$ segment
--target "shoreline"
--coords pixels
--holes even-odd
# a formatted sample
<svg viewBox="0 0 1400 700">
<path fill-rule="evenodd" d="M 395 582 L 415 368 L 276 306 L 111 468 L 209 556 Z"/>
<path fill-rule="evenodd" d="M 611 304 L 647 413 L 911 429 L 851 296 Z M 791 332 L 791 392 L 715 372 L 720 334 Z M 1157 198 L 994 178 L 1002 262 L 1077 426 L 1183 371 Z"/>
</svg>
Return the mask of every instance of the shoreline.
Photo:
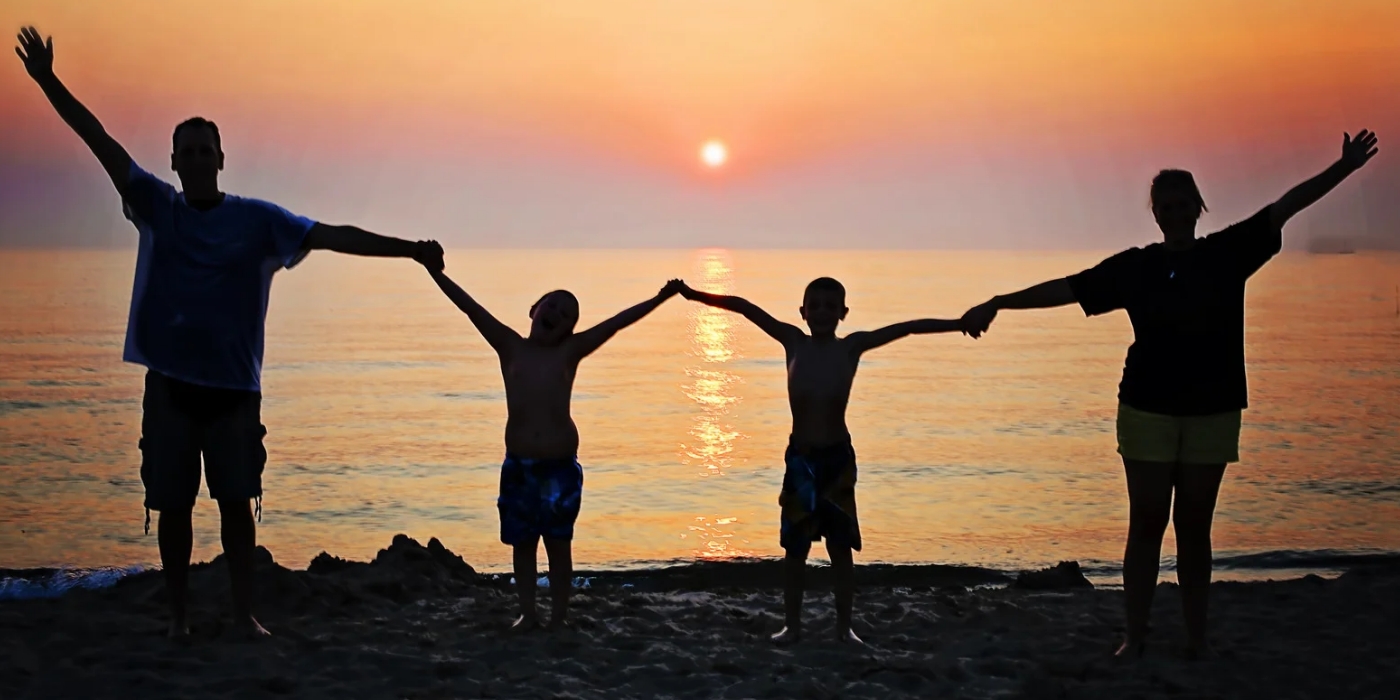
<svg viewBox="0 0 1400 700">
<path fill-rule="evenodd" d="M 576 569 L 575 588 L 598 584 L 654 586 L 677 585 L 691 579 L 705 586 L 780 587 L 779 558 L 738 557 L 722 559 L 699 559 L 637 562 L 636 566 Z M 1377 550 L 1284 550 L 1220 556 L 1215 559 L 1214 582 L 1252 583 L 1293 580 L 1313 576 L 1332 579 L 1359 568 L 1392 567 L 1400 570 L 1400 552 Z M 126 566 L 10 568 L 0 567 L 0 601 L 59 597 L 73 590 L 91 590 L 111 587 L 126 578 L 159 571 L 159 565 L 135 564 Z M 1032 570 L 989 567 L 970 564 L 856 562 L 858 585 L 982 585 L 994 587 L 1011 583 L 1018 574 Z M 1097 588 L 1121 588 L 1120 562 L 1076 561 L 1086 579 Z M 1174 556 L 1162 561 L 1161 576 L 1165 583 L 1175 574 Z M 510 569 L 476 571 L 484 577 L 511 579 Z M 819 581 L 826 563 L 815 555 L 808 563 Z M 342 559 L 324 552 L 320 556 Z"/>
<path fill-rule="evenodd" d="M 639 580 L 633 572 L 577 572 L 592 582 L 574 592 L 570 630 L 517 635 L 507 633 L 517 607 L 508 577 L 481 574 L 434 539 L 425 545 L 400 535 L 370 562 L 354 562 L 323 554 L 302 570 L 287 569 L 259 550 L 258 615 L 275 637 L 255 644 L 233 638 L 224 615 L 228 592 L 222 561 L 195 565 L 191 572 L 191 639 L 184 645 L 164 639 L 164 586 L 158 570 L 127 575 L 105 589 L 77 589 L 59 598 L 0 601 L 0 650 L 10 662 L 0 673 L 2 697 L 453 697 L 672 698 L 757 697 L 1005 697 L 1058 698 L 1223 696 L 1228 697 L 1386 697 L 1400 678 L 1400 565 L 1388 561 L 1357 567 L 1332 580 L 1314 576 L 1284 581 L 1214 584 L 1212 593 L 1214 659 L 1187 661 L 1176 651 L 1183 639 L 1175 584 L 1159 585 L 1148 657 L 1128 664 L 1110 657 L 1121 632 L 1122 592 L 1090 586 L 1071 564 L 1018 577 L 971 567 L 860 566 L 855 623 L 865 647 L 828 642 L 835 614 L 819 567 L 810 575 L 805 613 L 807 638 L 794 648 L 778 649 L 766 639 L 782 625 L 778 562 L 706 563 L 657 571 Z"/>
</svg>

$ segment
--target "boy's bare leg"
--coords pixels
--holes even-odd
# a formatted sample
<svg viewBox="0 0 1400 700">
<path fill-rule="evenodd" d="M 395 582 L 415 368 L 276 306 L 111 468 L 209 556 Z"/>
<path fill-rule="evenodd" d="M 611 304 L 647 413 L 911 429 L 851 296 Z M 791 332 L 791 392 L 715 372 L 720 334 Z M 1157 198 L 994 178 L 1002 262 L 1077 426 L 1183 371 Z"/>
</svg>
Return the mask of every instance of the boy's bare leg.
<svg viewBox="0 0 1400 700">
<path fill-rule="evenodd" d="M 253 616 L 252 607 L 254 592 L 254 554 L 256 547 L 256 527 L 248 499 L 228 499 L 218 501 L 221 518 L 221 538 L 229 573 L 235 629 L 251 638 L 257 638 L 270 635 Z"/>
<path fill-rule="evenodd" d="M 1178 546 L 1178 576 L 1188 641 L 1186 653 L 1192 658 L 1208 653 L 1206 634 L 1207 626 L 1209 589 L 1212 576 L 1212 553 L 1211 530 L 1214 512 L 1225 465 L 1180 465 L 1177 476 L 1173 520 Z"/>
<path fill-rule="evenodd" d="M 518 598 L 520 605 L 521 615 L 513 625 L 515 631 L 527 631 L 540 627 L 536 608 L 537 564 L 536 560 L 539 538 L 535 537 L 513 546 L 513 566 Z"/>
<path fill-rule="evenodd" d="M 1142 653 L 1149 626 L 1150 614 L 1158 578 L 1162 539 L 1170 517 L 1174 464 L 1138 461 L 1124 458 L 1129 501 L 1129 529 L 1123 563 L 1123 575 L 1127 634 L 1116 655 L 1122 657 L 1134 657 Z"/>
<path fill-rule="evenodd" d="M 171 616 L 168 634 L 170 638 L 179 638 L 190 634 L 186 614 L 188 574 L 192 552 L 192 506 L 188 509 L 175 510 L 167 509 L 159 512 L 158 523 L 158 543 L 167 591 Z"/>
<path fill-rule="evenodd" d="M 567 623 L 569 602 L 571 598 L 573 573 L 571 551 L 571 541 L 548 538 L 543 538 L 548 560 L 552 604 L 551 619 L 549 625 L 550 630 L 564 627 Z"/>
<path fill-rule="evenodd" d="M 772 641 L 780 646 L 800 642 L 802 625 L 801 621 L 804 590 L 806 561 L 810 548 L 810 543 L 805 547 L 787 549 L 784 561 L 784 592 L 785 628 L 771 637 Z"/>
<path fill-rule="evenodd" d="M 828 538 L 826 546 L 831 562 L 834 584 L 834 595 L 837 618 L 836 636 L 838 641 L 860 643 L 864 642 L 853 632 L 852 623 L 854 585 L 853 554 L 849 545 L 835 544 Z"/>
</svg>

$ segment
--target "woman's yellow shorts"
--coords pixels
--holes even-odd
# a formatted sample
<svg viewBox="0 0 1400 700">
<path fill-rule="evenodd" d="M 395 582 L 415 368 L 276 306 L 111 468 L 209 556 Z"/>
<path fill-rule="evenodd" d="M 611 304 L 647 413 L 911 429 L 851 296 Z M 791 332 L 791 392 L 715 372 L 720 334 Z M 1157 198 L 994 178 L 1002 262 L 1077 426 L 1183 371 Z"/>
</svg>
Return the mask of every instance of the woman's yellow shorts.
<svg viewBox="0 0 1400 700">
<path fill-rule="evenodd" d="M 1173 416 L 1142 411 L 1120 402 L 1117 417 L 1118 452 L 1125 458 L 1139 461 L 1207 465 L 1239 462 L 1239 439 L 1241 430 L 1242 410 L 1199 416 Z"/>
</svg>

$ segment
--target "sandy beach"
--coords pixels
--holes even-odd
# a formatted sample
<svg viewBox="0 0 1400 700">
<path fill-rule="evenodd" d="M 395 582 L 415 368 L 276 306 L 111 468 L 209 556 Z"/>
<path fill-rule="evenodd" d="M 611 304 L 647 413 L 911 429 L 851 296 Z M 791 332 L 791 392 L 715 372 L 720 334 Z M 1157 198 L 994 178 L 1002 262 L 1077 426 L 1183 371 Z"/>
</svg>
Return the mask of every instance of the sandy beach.
<svg viewBox="0 0 1400 700">
<path fill-rule="evenodd" d="M 1352 571 L 1332 580 L 1312 576 L 1290 581 L 1216 584 L 1213 597 L 1216 658 L 1188 662 L 1176 650 L 1182 637 L 1173 585 L 1159 590 L 1154 645 L 1144 660 L 1124 664 L 1109 657 L 1120 630 L 1120 592 L 1096 589 L 1070 571 L 1018 580 L 993 570 L 939 566 L 864 566 L 858 570 L 857 630 L 868 642 L 862 649 L 827 641 L 834 618 L 820 569 L 815 571 L 808 606 L 808 638 L 796 648 L 776 649 L 765 638 L 780 627 L 779 562 L 701 563 L 648 572 L 580 572 L 590 580 L 575 598 L 573 629 L 514 637 L 505 631 L 515 612 L 507 578 L 481 575 L 433 539 L 426 546 L 401 535 L 370 564 L 321 555 L 303 571 L 284 568 L 262 549 L 260 617 L 276 637 L 255 644 L 231 638 L 221 614 L 228 587 L 220 561 L 198 567 L 192 575 L 193 638 L 184 645 L 165 640 L 163 588 L 158 571 L 129 576 L 108 589 L 72 591 L 58 598 L 0 602 L 0 696 L 7 698 L 102 697 L 608 698 L 838 698 L 941 697 L 1119 698 L 1391 697 L 1400 677 L 1400 568 L 1385 565 Z"/>
</svg>

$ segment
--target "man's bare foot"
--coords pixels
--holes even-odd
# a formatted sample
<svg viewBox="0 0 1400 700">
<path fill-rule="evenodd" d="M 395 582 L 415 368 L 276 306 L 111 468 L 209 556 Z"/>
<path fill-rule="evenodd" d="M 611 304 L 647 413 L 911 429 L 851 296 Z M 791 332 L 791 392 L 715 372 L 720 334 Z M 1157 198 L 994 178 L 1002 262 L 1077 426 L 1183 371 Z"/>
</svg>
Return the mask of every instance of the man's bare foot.
<svg viewBox="0 0 1400 700">
<path fill-rule="evenodd" d="M 856 635 L 852 629 L 848 628 L 842 632 L 838 632 L 837 637 L 837 641 L 843 643 L 848 643 L 856 645 L 864 645 L 865 643 Z"/>
<path fill-rule="evenodd" d="M 236 636 L 249 640 L 257 640 L 270 637 L 271 635 L 254 617 L 250 616 L 235 622 L 233 629 Z"/>
<path fill-rule="evenodd" d="M 787 646 L 798 643 L 801 638 L 801 632 L 799 628 L 793 627 L 784 627 L 781 631 L 769 637 L 773 643 L 778 646 Z"/>
<path fill-rule="evenodd" d="M 1142 658 L 1145 654 L 1145 645 L 1146 643 L 1144 639 L 1136 639 L 1126 638 L 1114 654 L 1116 658 L 1127 660 L 1133 660 Z"/>
<path fill-rule="evenodd" d="M 522 615 L 513 623 L 510 629 L 511 633 L 521 634 L 531 632 L 540 629 L 541 626 L 537 617 L 532 615 Z"/>
</svg>

